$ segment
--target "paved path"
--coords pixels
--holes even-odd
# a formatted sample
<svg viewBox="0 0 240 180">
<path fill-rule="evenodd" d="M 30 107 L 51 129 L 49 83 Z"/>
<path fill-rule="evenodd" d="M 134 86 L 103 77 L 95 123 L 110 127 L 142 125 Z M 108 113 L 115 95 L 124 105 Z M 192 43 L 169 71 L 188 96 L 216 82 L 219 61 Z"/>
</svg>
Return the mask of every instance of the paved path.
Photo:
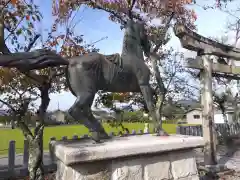
<svg viewBox="0 0 240 180">
<path fill-rule="evenodd" d="M 8 167 L 8 157 L 0 157 L 0 170 L 5 169 Z M 15 166 L 18 167 L 22 166 L 23 164 L 23 155 L 21 154 L 19 154 L 15 156 Z M 44 152 L 44 164 L 47 165 L 51 163 L 50 156 L 49 157 L 49 152 Z"/>
<path fill-rule="evenodd" d="M 219 146 L 217 156 L 219 164 L 225 164 L 228 168 L 238 170 L 236 171 L 240 171 L 240 144 L 239 144 L 234 147 L 227 148 L 226 146 Z M 0 170 L 6 169 L 8 166 L 8 157 L 0 157 Z M 23 155 L 19 154 L 21 155 L 17 155 L 15 159 L 15 163 L 16 167 L 19 167 L 23 165 Z M 202 149 L 196 149 L 195 151 L 198 163 L 199 162 L 203 162 L 203 154 L 201 150 Z M 49 157 L 49 152 L 44 152 L 44 164 L 47 165 L 51 164 L 50 155 Z"/>
</svg>

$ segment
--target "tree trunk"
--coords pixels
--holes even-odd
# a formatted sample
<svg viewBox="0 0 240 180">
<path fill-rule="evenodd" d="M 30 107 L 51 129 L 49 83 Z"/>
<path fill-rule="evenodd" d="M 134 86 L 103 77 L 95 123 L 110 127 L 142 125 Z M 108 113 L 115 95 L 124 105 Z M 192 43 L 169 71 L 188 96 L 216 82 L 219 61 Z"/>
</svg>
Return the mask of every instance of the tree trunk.
<svg viewBox="0 0 240 180">
<path fill-rule="evenodd" d="M 30 147 L 32 148 L 30 149 L 29 150 L 29 157 L 31 157 L 29 161 L 29 166 L 30 180 L 44 180 L 44 176 L 43 157 L 43 137 L 44 125 L 44 121 L 47 109 L 50 101 L 49 94 L 49 90 L 51 86 L 51 82 L 44 82 L 40 88 L 39 86 L 39 89 L 41 93 L 41 104 L 38 111 L 39 123 L 35 129 L 35 133 L 34 140 L 30 142 L 29 148 Z"/>
<path fill-rule="evenodd" d="M 33 140 L 29 142 L 29 164 L 28 168 L 29 172 L 29 176 L 30 180 L 44 180 L 44 176 L 43 161 L 43 130 L 40 130 Z"/>
<path fill-rule="evenodd" d="M 25 115 L 28 108 L 28 105 L 25 105 L 25 108 L 23 107 L 18 120 L 19 125 L 25 137 L 28 141 L 29 147 L 29 159 L 28 163 L 29 177 L 30 180 L 44 180 L 43 157 L 43 135 L 44 125 L 42 124 L 38 124 L 34 130 L 34 134 L 32 133 L 28 127 L 24 122 L 22 118 Z"/>
<path fill-rule="evenodd" d="M 227 120 L 227 116 L 225 112 L 222 112 L 223 117 L 224 121 L 224 123 L 225 123 L 229 122 Z"/>
<path fill-rule="evenodd" d="M 158 58 L 156 54 L 154 53 L 152 53 L 151 57 L 150 57 L 153 70 L 154 75 L 156 79 L 157 83 L 161 93 L 158 97 L 156 105 L 156 111 L 155 111 L 157 119 L 157 124 L 154 124 L 154 129 L 159 129 L 159 127 L 162 131 L 162 109 L 163 103 L 165 99 L 165 96 L 166 92 L 164 84 L 158 67 L 157 64 Z"/>
<path fill-rule="evenodd" d="M 163 106 L 165 99 L 165 93 L 163 92 L 164 93 L 160 93 L 162 94 L 158 96 L 158 100 L 156 106 L 156 116 L 158 120 L 158 125 L 162 130 L 162 114 Z"/>
<path fill-rule="evenodd" d="M 238 93 L 237 93 L 233 101 L 233 106 L 234 110 L 233 119 L 232 118 L 233 122 L 238 122 L 239 114 L 239 110 L 240 112 L 238 105 Z"/>
<path fill-rule="evenodd" d="M 219 106 L 223 116 L 224 122 L 225 123 L 229 122 L 227 120 L 227 118 L 226 111 L 224 105 L 224 103 L 219 103 Z"/>
<path fill-rule="evenodd" d="M 150 58 L 153 70 L 154 75 L 156 79 L 157 83 L 161 93 L 160 97 L 157 101 L 156 110 L 155 112 L 157 117 L 158 123 L 153 126 L 158 126 L 153 129 L 158 128 L 156 129 L 161 128 L 162 130 L 162 108 L 165 98 L 166 93 L 166 89 L 164 85 L 163 80 L 161 76 L 160 71 L 157 64 L 158 64 L 157 62 L 161 60 L 160 57 L 157 56 L 157 52 L 161 46 L 162 46 L 164 41 L 171 22 L 173 18 L 175 13 L 173 12 L 172 12 L 167 21 L 164 28 L 162 29 L 162 33 L 158 43 L 150 53 Z"/>
<path fill-rule="evenodd" d="M 19 111 L 14 111 L 15 113 L 14 119 L 17 120 L 19 126 L 22 131 L 24 136 L 27 140 L 29 145 L 29 159 L 28 163 L 29 177 L 30 180 L 44 180 L 44 172 L 42 160 L 43 158 L 43 134 L 44 126 L 40 124 L 34 129 L 34 134 L 32 133 L 28 127 L 24 122 L 23 118 L 27 111 L 29 102 L 24 102 L 22 106 Z M 19 112 L 19 114 L 15 114 L 18 112 Z"/>
<path fill-rule="evenodd" d="M 4 34 L 4 27 L 5 29 L 4 24 L 4 20 L 2 14 L 0 16 L 0 52 L 2 52 L 4 54 L 10 54 L 10 52 L 5 43 Z"/>
<path fill-rule="evenodd" d="M 30 180 L 44 180 L 44 173 L 43 154 L 43 137 L 44 125 L 43 123 L 39 123 L 35 129 L 34 131 L 35 131 L 34 139 L 30 141 L 29 142 L 29 165 L 28 167 Z"/>
</svg>

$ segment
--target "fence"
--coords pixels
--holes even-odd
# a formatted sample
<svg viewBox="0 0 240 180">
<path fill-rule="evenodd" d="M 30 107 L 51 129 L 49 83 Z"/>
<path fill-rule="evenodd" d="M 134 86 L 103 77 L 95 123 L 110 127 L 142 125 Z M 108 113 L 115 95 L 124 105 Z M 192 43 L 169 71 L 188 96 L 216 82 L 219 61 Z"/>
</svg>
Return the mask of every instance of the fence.
<svg viewBox="0 0 240 180">
<path fill-rule="evenodd" d="M 216 133 L 219 143 L 221 143 L 224 139 L 230 137 L 228 138 L 233 138 L 238 136 L 239 134 L 240 136 L 240 123 L 225 123 L 223 124 L 214 124 Z M 194 125 L 190 126 L 182 125 L 178 125 L 176 131 L 177 134 L 187 135 L 196 136 L 203 136 L 203 134 L 202 125 Z"/>
<path fill-rule="evenodd" d="M 0 160 L 0 180 L 2 179 L 6 179 L 20 177 L 26 177 L 28 174 L 28 163 L 29 157 L 28 148 L 28 141 L 24 139 L 24 144 L 23 155 L 22 153 L 21 158 L 17 159 L 17 157 L 20 157 L 19 155 L 16 155 L 16 152 L 15 141 L 10 141 L 9 143 L 8 156 L 8 162 L 7 166 L 5 166 L 1 167 L 1 157 Z M 45 152 L 44 155 L 44 169 L 45 173 L 50 173 L 56 171 L 56 167 L 57 168 L 55 159 L 54 155 L 54 151 L 52 147 L 52 142 L 57 138 L 53 137 L 51 137 L 49 143 L 49 151 Z M 119 132 L 115 134 L 116 133 L 110 133 L 109 136 L 124 136 L 137 135 L 148 134 L 149 132 L 148 124 L 146 124 L 144 130 L 139 130 L 137 133 L 134 129 L 131 133 L 125 132 L 126 133 Z M 71 140 L 79 140 L 88 138 L 90 137 L 86 134 L 80 137 L 76 135 L 72 136 Z M 68 140 L 67 136 L 63 136 L 60 140 Z M 16 158 L 18 161 L 16 164 Z"/>
</svg>

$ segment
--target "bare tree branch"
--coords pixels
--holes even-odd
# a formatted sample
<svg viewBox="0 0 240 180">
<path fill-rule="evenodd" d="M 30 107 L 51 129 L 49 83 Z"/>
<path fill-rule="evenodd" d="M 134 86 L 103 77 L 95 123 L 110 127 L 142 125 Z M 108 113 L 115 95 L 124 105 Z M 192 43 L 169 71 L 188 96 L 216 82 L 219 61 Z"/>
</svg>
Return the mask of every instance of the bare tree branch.
<svg viewBox="0 0 240 180">
<path fill-rule="evenodd" d="M 41 35 L 39 34 L 37 34 L 34 38 L 29 44 L 26 49 L 25 52 L 29 52 L 35 43 Z"/>
<path fill-rule="evenodd" d="M 136 1 L 137 0 L 132 0 L 132 2 L 129 8 L 128 13 L 130 19 L 132 19 L 133 18 L 132 11 L 133 8 Z"/>
<path fill-rule="evenodd" d="M 163 45 L 164 39 L 166 36 L 166 34 L 170 26 L 170 24 L 173 18 L 175 13 L 173 12 L 172 12 L 167 22 L 166 23 L 166 24 L 163 30 L 162 30 L 163 32 L 162 36 L 162 40 L 159 40 L 161 41 L 157 44 L 156 45 L 152 52 L 155 53 L 157 52 L 159 48 Z"/>
<path fill-rule="evenodd" d="M 86 4 L 93 4 L 94 8 L 98 9 L 103 10 L 113 15 L 119 19 L 123 24 L 126 24 L 126 21 L 121 17 L 123 16 L 121 16 L 117 13 L 114 11 L 107 8 L 102 7 L 101 4 L 98 3 L 92 0 L 91 0 Z"/>
<path fill-rule="evenodd" d="M 8 0 L 6 3 L 5 5 L 4 3 L 4 5 L 0 10 L 1 13 L 3 13 L 3 11 L 8 5 L 11 1 L 12 0 Z M 3 14 L 0 15 L 1 17 Z"/>
<path fill-rule="evenodd" d="M 24 17 L 22 17 L 20 21 L 18 23 L 12 30 L 9 28 L 5 26 L 5 27 L 8 31 L 9 33 L 7 37 L 6 36 L 5 41 L 11 36 L 21 23 L 24 19 Z"/>
</svg>

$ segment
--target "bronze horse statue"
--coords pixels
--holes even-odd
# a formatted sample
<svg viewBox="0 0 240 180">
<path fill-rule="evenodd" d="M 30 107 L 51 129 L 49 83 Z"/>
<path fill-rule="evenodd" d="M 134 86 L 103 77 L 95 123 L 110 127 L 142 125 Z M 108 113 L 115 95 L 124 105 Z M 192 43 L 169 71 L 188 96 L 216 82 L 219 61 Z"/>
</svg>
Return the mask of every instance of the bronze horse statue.
<svg viewBox="0 0 240 180">
<path fill-rule="evenodd" d="M 44 55 L 44 50 L 37 51 L 33 54 L 21 54 L 24 60 L 25 68 L 30 69 L 34 69 L 34 67 L 41 68 L 47 66 L 67 65 L 66 72 L 66 78 L 68 86 L 71 92 L 76 98 L 76 100 L 69 110 L 69 114 L 77 121 L 79 121 L 92 132 L 92 138 L 97 142 L 101 139 L 108 138 L 108 136 L 100 122 L 94 118 L 91 109 L 95 94 L 100 90 L 108 92 L 141 92 L 145 100 L 148 109 L 154 123 L 155 132 L 159 135 L 165 134 L 158 124 L 155 111 L 155 107 L 153 99 L 153 91 L 149 83 L 150 77 L 150 71 L 144 61 L 143 51 L 146 57 L 150 57 L 150 48 L 151 46 L 143 23 L 139 21 L 130 20 L 126 21 L 123 41 L 122 54 L 105 55 L 95 52 L 90 53 L 79 56 L 73 57 L 69 60 L 67 60 L 51 52 L 46 51 Z M 16 67 L 13 61 L 12 64 L 8 67 Z M 9 55 L 2 55 L 10 59 Z M 19 54 L 18 59 L 22 60 Z"/>
<path fill-rule="evenodd" d="M 69 110 L 69 114 L 76 120 L 81 119 L 82 122 L 90 131 L 98 133 L 94 136 L 95 140 L 108 137 L 100 122 L 95 119 L 91 111 L 91 107 L 95 94 L 100 90 L 111 92 L 140 92 L 142 93 L 149 111 L 156 125 L 155 107 L 153 101 L 153 93 L 149 83 L 150 75 L 150 71 L 144 61 L 143 52 L 149 58 L 151 45 L 146 34 L 144 24 L 138 21 L 129 20 L 125 26 L 125 30 L 123 42 L 122 54 L 106 55 L 94 52 L 78 57 L 71 58 L 66 73 L 70 90 L 77 98 L 73 106 Z M 156 131 L 161 134 L 160 130 L 155 124 Z"/>
</svg>

